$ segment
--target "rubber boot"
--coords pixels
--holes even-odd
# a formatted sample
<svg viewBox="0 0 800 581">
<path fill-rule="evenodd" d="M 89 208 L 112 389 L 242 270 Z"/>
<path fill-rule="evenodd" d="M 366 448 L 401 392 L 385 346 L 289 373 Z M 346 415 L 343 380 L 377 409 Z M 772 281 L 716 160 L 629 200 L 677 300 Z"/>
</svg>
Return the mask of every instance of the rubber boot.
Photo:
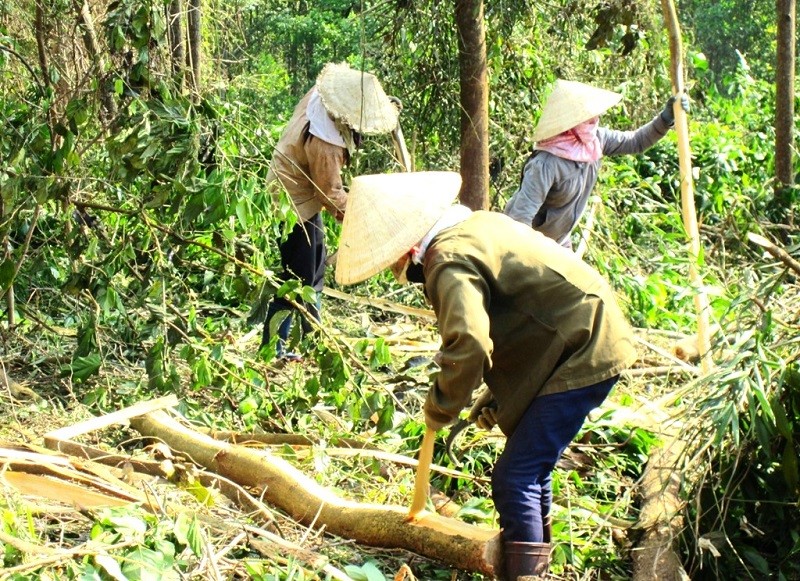
<svg viewBox="0 0 800 581">
<path fill-rule="evenodd" d="M 548 573 L 549 565 L 550 544 L 546 543 L 506 541 L 504 545 L 506 574 L 505 581 L 532 581 L 536 579 L 544 579 Z"/>
</svg>

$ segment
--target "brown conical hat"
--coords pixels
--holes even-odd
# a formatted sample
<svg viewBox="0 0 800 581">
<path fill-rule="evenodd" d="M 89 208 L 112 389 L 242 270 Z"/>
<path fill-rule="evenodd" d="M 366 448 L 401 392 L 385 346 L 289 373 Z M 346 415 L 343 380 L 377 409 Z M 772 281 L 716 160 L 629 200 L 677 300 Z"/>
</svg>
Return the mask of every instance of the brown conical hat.
<svg viewBox="0 0 800 581">
<path fill-rule="evenodd" d="M 317 86 L 323 104 L 328 112 L 335 120 L 343 122 L 352 129 L 363 134 L 378 134 L 392 132 L 398 125 L 399 109 L 389 100 L 376 76 L 366 72 L 352 69 L 345 63 L 328 63 L 317 77 Z"/>
<path fill-rule="evenodd" d="M 460 189 L 462 177 L 456 172 L 432 171 L 366 175 L 354 177 L 351 184 L 339 242 L 335 278 L 340 285 L 353 284 L 366 279 L 393 264 L 421 240 L 436 222 L 453 203 Z"/>
<path fill-rule="evenodd" d="M 539 121 L 532 137 L 533 141 L 540 141 L 559 134 L 603 113 L 618 103 L 622 98 L 621 94 L 594 87 L 580 82 L 563 80 L 559 79 L 555 82 L 554 86 L 545 103 Z"/>
</svg>

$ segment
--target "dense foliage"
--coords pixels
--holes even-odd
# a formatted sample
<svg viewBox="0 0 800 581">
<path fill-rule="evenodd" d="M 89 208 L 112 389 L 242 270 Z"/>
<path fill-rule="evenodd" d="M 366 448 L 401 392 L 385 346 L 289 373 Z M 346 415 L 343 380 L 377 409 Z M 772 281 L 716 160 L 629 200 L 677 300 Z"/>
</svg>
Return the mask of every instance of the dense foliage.
<svg viewBox="0 0 800 581">
<path fill-rule="evenodd" d="M 198 92 L 189 91 L 171 67 L 166 2 L 135 0 L 91 3 L 98 54 L 86 47 L 86 25 L 75 27 L 77 3 L 12 0 L 0 8 L 0 288 L 4 296 L 1 366 L 47 396 L 14 417 L 31 424 L 38 414 L 81 407 L 100 413 L 155 395 L 179 393 L 182 414 L 209 427 L 311 434 L 326 443 L 354 434 L 406 456 L 415 455 L 424 428 L 419 409 L 434 364 L 402 349 L 402 342 L 435 345 L 435 331 L 424 321 L 325 298 L 322 325 L 310 336 L 292 335 L 308 364 L 287 371 L 274 360 L 274 345 L 257 351 L 267 300 L 275 293 L 299 297 L 310 290 L 276 281 L 277 243 L 296 219 L 287 202 L 269 197 L 264 182 L 270 154 L 292 109 L 327 61 L 346 61 L 374 72 L 403 103 L 402 124 L 417 169 L 458 169 L 459 86 L 452 4 L 427 0 L 213 1 L 203 4 L 203 76 Z M 686 2 L 678 4 L 685 28 L 696 202 L 703 240 L 702 271 L 717 325 L 714 374 L 690 381 L 681 375 L 626 381 L 610 404 L 586 424 L 576 447 L 582 462 L 558 467 L 555 477 L 556 509 L 554 573 L 585 578 L 629 578 L 636 533 L 627 526 L 636 519 L 635 483 L 659 434 L 626 416 L 635 402 L 651 398 L 682 419 L 686 449 L 680 465 L 687 500 L 680 553 L 692 578 L 799 577 L 800 515 L 797 509 L 800 370 L 797 362 L 800 307 L 796 272 L 747 243 L 747 232 L 764 233 L 796 257 L 799 243 L 793 215 L 775 206 L 771 188 L 774 152 L 771 14 L 765 2 Z M 489 63 L 493 210 L 514 192 L 546 85 L 557 76 L 580 79 L 622 92 L 623 104 L 602 118 L 610 126 L 632 129 L 658 113 L 669 94 L 668 48 L 657 3 L 499 0 L 485 4 Z M 645 333 L 693 333 L 696 318 L 688 273 L 675 140 L 672 134 L 644 154 L 607 160 L 596 194 L 599 203 L 587 259 L 613 283 L 633 324 Z M 95 516 L 91 538 L 110 544 L 124 537 L 142 541 L 116 554 L 134 577 L 132 562 L 146 561 L 159 571 L 190 571 L 203 552 L 198 522 L 115 512 Z M 462 467 L 474 480 L 437 474 L 432 483 L 462 505 L 461 519 L 496 527 L 487 480 L 503 440 L 469 430 L 462 439 Z M 372 501 L 404 503 L 414 474 L 396 474 L 383 486 L 369 481 L 380 470 L 367 462 L 336 471 L 322 449 L 302 466 L 326 484 Z M 370 138 L 355 157 L 347 175 L 398 170 L 388 138 Z M 385 273 L 347 291 L 425 308 L 419 289 L 398 286 Z M 390 579 L 395 555 L 378 565 L 364 554 L 329 552 L 354 579 Z M 2 531 L 24 538 L 36 537 L 29 513 L 7 501 Z M 300 578 L 293 565 L 278 561 L 247 564 L 253 579 Z M 100 578 L 102 566 L 77 558 L 58 572 L 67 578 Z M 450 579 L 450 572 L 421 561 L 416 572 L 419 579 Z M 19 566 L 24 556 L 2 542 L 5 567 Z M 339 226 L 326 217 L 330 246 L 335 248 Z M 442 446 L 437 443 L 436 463 L 451 465 Z"/>
</svg>

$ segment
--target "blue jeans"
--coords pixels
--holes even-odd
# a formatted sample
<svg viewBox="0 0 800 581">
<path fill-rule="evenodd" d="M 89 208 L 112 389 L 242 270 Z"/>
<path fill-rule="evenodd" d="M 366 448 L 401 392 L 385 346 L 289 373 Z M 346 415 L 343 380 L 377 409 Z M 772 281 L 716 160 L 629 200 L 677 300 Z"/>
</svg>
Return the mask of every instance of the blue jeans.
<svg viewBox="0 0 800 581">
<path fill-rule="evenodd" d="M 558 460 L 565 449 L 580 430 L 588 413 L 601 404 L 620 377 L 616 376 L 608 380 L 587 387 L 536 398 L 528 408 L 514 432 L 507 440 L 505 448 L 494 467 L 492 478 L 492 494 L 505 541 L 530 542 L 544 542 L 544 520 L 549 517 L 552 500 L 551 475 Z"/>
</svg>

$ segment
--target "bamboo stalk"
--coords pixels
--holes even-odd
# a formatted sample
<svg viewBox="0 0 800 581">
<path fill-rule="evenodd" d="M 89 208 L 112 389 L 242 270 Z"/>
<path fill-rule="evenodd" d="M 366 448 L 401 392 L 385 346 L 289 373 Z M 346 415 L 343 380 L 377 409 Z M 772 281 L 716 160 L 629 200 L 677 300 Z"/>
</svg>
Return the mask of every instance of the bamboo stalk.
<svg viewBox="0 0 800 581">
<path fill-rule="evenodd" d="M 695 287 L 694 300 L 697 313 L 698 345 L 703 373 L 708 374 L 714 365 L 710 355 L 709 303 L 707 294 L 703 289 L 703 284 L 698 265 L 700 252 L 700 240 L 695 207 L 687 115 L 677 98 L 674 104 L 675 128 L 677 134 L 681 190 L 682 217 L 689 241 L 689 275 L 691 284 Z M 678 19 L 673 0 L 662 0 L 665 23 L 668 29 L 671 58 L 671 74 L 674 95 L 679 95 L 684 92 L 682 62 L 682 45 Z"/>
</svg>

